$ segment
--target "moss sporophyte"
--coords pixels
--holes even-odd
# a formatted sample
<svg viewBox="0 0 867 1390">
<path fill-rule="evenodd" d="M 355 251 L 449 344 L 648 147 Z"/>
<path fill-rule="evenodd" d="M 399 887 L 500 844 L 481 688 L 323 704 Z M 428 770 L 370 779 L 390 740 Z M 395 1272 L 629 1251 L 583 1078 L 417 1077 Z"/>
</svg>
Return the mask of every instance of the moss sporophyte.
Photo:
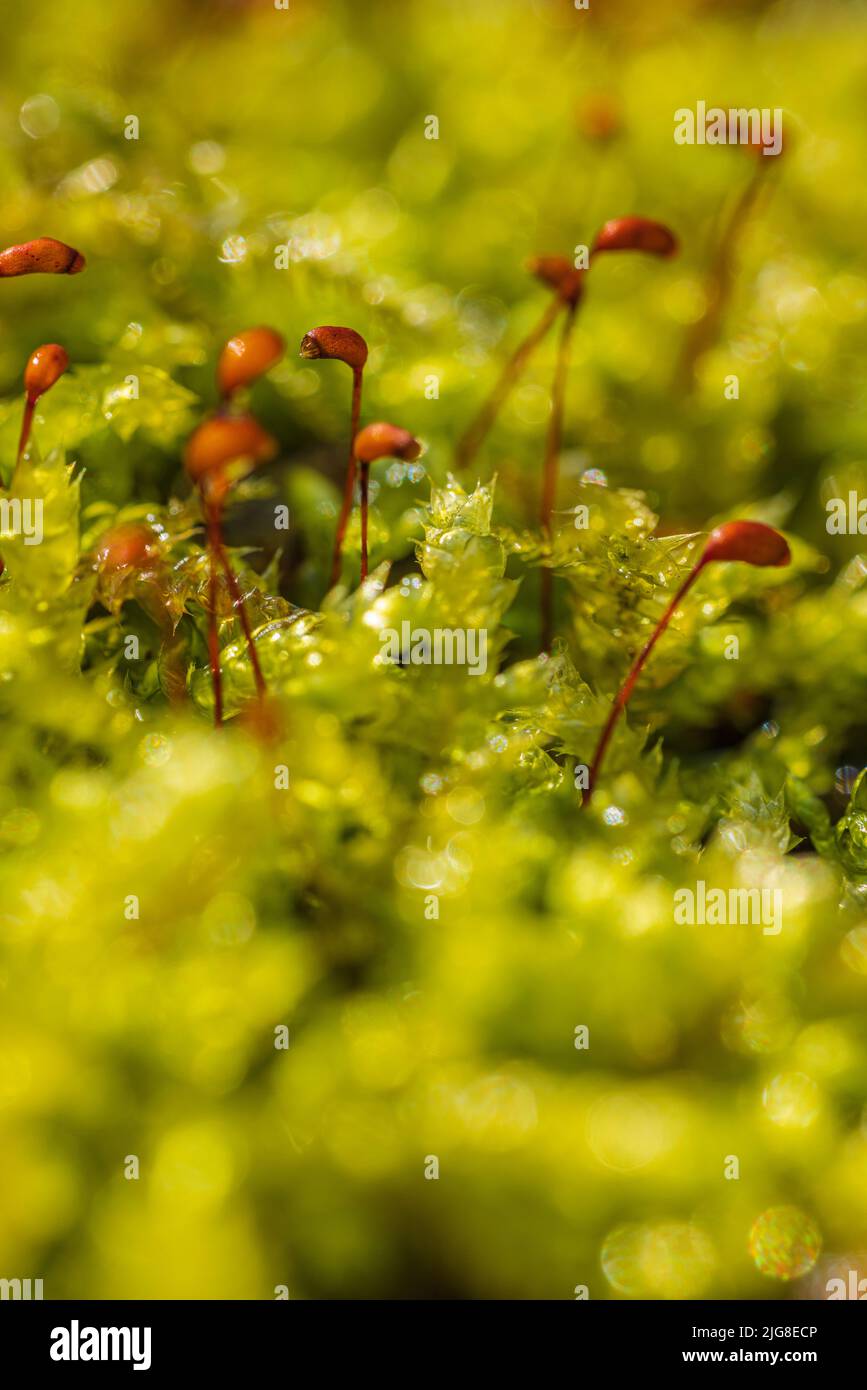
<svg viewBox="0 0 867 1390">
<path fill-rule="evenodd" d="M 269 371 L 281 358 L 285 351 L 285 342 L 277 331 L 268 327 L 259 327 L 238 333 L 226 342 L 218 358 L 216 376 L 219 393 L 224 402 L 229 402 L 238 391 L 251 385 L 257 379 Z"/>
<path fill-rule="evenodd" d="M 186 471 L 199 490 L 206 531 L 209 556 L 208 627 L 209 660 L 213 686 L 215 724 L 219 726 L 223 719 L 222 685 L 217 612 L 217 567 L 222 569 L 244 633 L 259 700 L 264 698 L 266 688 L 244 601 L 223 541 L 222 520 L 226 500 L 235 483 L 259 465 L 274 458 L 278 451 L 277 441 L 249 414 L 218 414 L 203 422 L 194 432 L 187 444 L 184 460 Z"/>
<path fill-rule="evenodd" d="M 706 282 L 704 311 L 697 319 L 686 336 L 678 368 L 677 386 L 689 392 L 695 384 L 695 370 L 698 360 L 713 343 L 722 322 L 732 291 L 737 254 L 740 242 L 756 208 L 768 192 L 772 173 L 777 163 L 776 158 L 766 158 L 768 144 L 760 129 L 754 130 L 748 143 L 739 142 L 736 133 L 733 142 L 751 158 L 754 166 L 722 221 Z M 787 149 L 780 128 L 777 155 Z"/>
<path fill-rule="evenodd" d="M 778 531 L 762 523 L 746 520 L 727 522 L 712 531 L 697 562 L 681 584 L 656 625 L 649 639 L 636 658 L 617 694 L 595 750 L 586 792 L 582 804 L 588 806 L 596 786 L 606 752 L 618 720 L 630 699 L 638 679 L 657 642 L 669 625 L 687 594 L 708 564 L 723 561 L 735 561 L 761 567 L 789 565 L 791 557 L 788 543 Z"/>
<path fill-rule="evenodd" d="M 324 325 L 307 332 L 300 343 L 300 357 L 307 359 L 332 359 L 344 362 L 352 370 L 352 389 L 349 442 L 349 454 L 340 511 L 336 529 L 330 576 L 331 587 L 337 584 L 340 577 L 343 548 L 348 520 L 353 506 L 356 476 L 356 459 L 353 445 L 359 429 L 362 395 L 363 372 L 368 358 L 368 347 L 363 337 L 352 328 Z"/>
<path fill-rule="evenodd" d="M 405 429 L 383 422 L 374 422 L 362 429 L 354 438 L 353 455 L 360 477 L 361 539 L 361 580 L 366 579 L 368 572 L 368 490 L 370 465 L 379 459 L 389 457 L 409 462 L 417 459 L 421 452 L 421 444 Z"/>
<path fill-rule="evenodd" d="M 62 274 L 75 275 L 84 270 L 86 265 L 85 257 L 73 247 L 49 237 L 40 237 L 25 243 L 8 247 L 0 252 L 0 277 L 12 277 L 33 274 Z"/>
<path fill-rule="evenodd" d="M 50 237 L 39 237 L 25 243 L 9 246 L 0 251 L 0 278 L 10 278 L 36 274 L 61 274 L 74 275 L 83 271 L 86 265 L 85 257 L 74 247 Z M 64 350 L 54 343 L 37 350 L 29 359 L 25 373 L 25 385 L 26 395 L 24 416 L 16 459 L 16 468 L 27 446 L 35 403 L 39 396 L 51 387 L 66 368 L 68 361 Z M 0 576 L 5 571 L 4 561 L 0 556 Z"/>
<path fill-rule="evenodd" d="M 8 247 L 0 251 L 0 277 L 10 278 L 34 274 L 77 274 L 84 270 L 86 263 L 84 256 L 73 247 L 49 237 L 40 237 L 25 243 Z M 68 357 L 64 349 L 56 344 L 48 344 L 35 350 L 28 361 L 25 371 L 25 409 L 17 455 L 19 462 L 27 446 L 35 405 L 40 396 L 51 387 L 68 367 Z"/>
<path fill-rule="evenodd" d="M 29 359 L 24 373 L 25 395 L 25 403 L 17 454 L 17 463 L 23 457 L 29 441 L 34 411 L 39 398 L 54 385 L 69 366 L 68 356 L 64 348 L 57 344 L 47 344 L 36 349 Z"/>
<path fill-rule="evenodd" d="M 242 331 L 227 341 L 218 358 L 216 377 L 221 407 L 192 431 L 184 450 L 184 467 L 197 492 L 205 527 L 208 562 L 207 603 L 207 646 L 216 726 L 223 723 L 224 709 L 220 647 L 218 574 L 222 574 L 246 644 L 260 711 L 266 694 L 265 681 L 244 597 L 226 548 L 223 532 L 224 509 L 235 484 L 278 454 L 278 442 L 238 400 L 241 393 L 278 362 L 284 351 L 283 337 L 272 328 L 262 327 Z M 556 357 L 551 415 L 547 433 L 540 517 L 544 542 L 550 547 L 571 335 L 589 269 L 600 255 L 629 249 L 669 258 L 677 249 L 676 237 L 664 224 L 637 216 L 605 222 L 590 249 L 586 267 L 578 268 L 563 256 L 542 256 L 530 263 L 533 273 L 553 290 L 554 298 L 540 324 L 510 359 L 490 400 L 462 443 L 464 459 L 478 447 L 532 349 L 560 313 L 564 319 Z M 176 632 L 178 616 L 169 592 L 166 561 L 170 542 L 164 531 L 148 523 L 118 523 L 101 537 L 94 552 L 100 595 L 112 610 L 135 588 L 135 597 L 160 629 L 168 677 L 164 684 L 171 702 L 187 698 L 183 654 Z M 324 325 L 309 331 L 301 342 L 302 357 L 342 360 L 352 370 L 351 447 L 332 559 L 332 581 L 339 576 L 346 525 L 358 479 L 360 498 L 360 576 L 368 578 L 369 467 L 380 458 L 416 460 L 422 445 L 407 429 L 380 420 L 357 430 L 367 343 L 354 329 Z M 725 560 L 760 566 L 789 564 L 789 548 L 780 533 L 759 522 L 734 521 L 713 530 L 697 562 L 677 590 L 618 691 L 596 747 L 583 804 L 590 803 L 616 724 L 654 647 L 706 565 Z M 79 252 L 45 238 L 0 253 L 4 274 L 75 273 L 85 264 Z M 69 357 L 59 344 L 47 344 L 33 352 L 25 372 L 26 401 L 18 457 L 25 455 L 35 403 L 65 372 Z M 551 567 L 543 563 L 542 618 L 543 647 L 547 650 L 553 636 Z"/>
<path fill-rule="evenodd" d="M 533 353 L 562 311 L 564 318 L 556 358 L 544 458 L 540 514 L 542 534 L 549 547 L 551 542 L 551 520 L 556 501 L 565 398 L 572 335 L 577 310 L 583 296 L 585 278 L 595 258 L 604 253 L 616 251 L 637 251 L 668 259 L 679 249 L 676 237 L 665 224 L 644 217 L 626 216 L 605 222 L 591 248 L 581 248 L 581 264 L 559 255 L 541 255 L 528 262 L 528 270 L 554 291 L 554 298 L 537 325 L 509 357 L 493 390 L 456 447 L 456 465 L 465 469 L 479 450 L 507 398 Z M 553 635 L 553 576 L 549 564 L 543 564 L 541 579 L 541 650 L 549 651 Z"/>
</svg>

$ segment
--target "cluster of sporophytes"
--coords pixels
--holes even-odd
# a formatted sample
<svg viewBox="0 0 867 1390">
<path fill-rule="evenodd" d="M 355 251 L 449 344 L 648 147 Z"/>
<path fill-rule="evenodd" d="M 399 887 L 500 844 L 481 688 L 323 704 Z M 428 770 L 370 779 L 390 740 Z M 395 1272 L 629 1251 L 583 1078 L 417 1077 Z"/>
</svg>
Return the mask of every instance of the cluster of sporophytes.
<svg viewBox="0 0 867 1390">
<path fill-rule="evenodd" d="M 867 811 L 860 781 L 835 827 L 820 796 L 857 723 L 864 673 L 841 669 L 831 650 L 836 632 L 867 630 L 863 591 L 854 572 L 820 591 L 821 557 L 781 526 L 774 504 L 688 534 L 666 535 L 642 495 L 585 478 L 558 512 L 558 467 L 570 342 L 588 272 L 559 257 L 539 257 L 533 268 L 553 292 L 542 323 L 510 358 L 491 399 L 457 449 L 467 469 L 531 351 L 562 315 L 547 439 L 541 452 L 539 526 L 520 531 L 496 522 L 494 483 L 435 482 L 395 581 L 370 536 L 372 469 L 419 460 L 420 441 L 404 426 L 362 419 L 367 343 L 351 327 L 317 326 L 301 338 L 301 358 L 343 361 L 352 374 L 346 481 L 322 536 L 320 500 L 292 512 L 292 527 L 319 537 L 331 583 L 318 608 L 295 605 L 277 553 L 262 573 L 227 537 L 238 498 L 280 514 L 279 440 L 260 422 L 255 384 L 283 358 L 283 327 L 241 330 L 217 354 L 217 409 L 197 423 L 184 444 L 185 496 L 80 507 L 81 480 L 57 449 L 39 454 L 39 402 L 70 365 L 59 344 L 38 348 L 26 365 L 23 431 L 4 497 L 42 506 L 39 545 L 13 526 L 3 538 L 0 640 L 6 741 L 1 829 L 8 862 L 9 1017 L 47 1078 L 41 1094 L 8 1080 L 11 1109 L 61 1120 L 71 1194 L 32 1136 L 11 1153 L 6 1191 L 49 1194 L 55 1288 L 98 1296 L 359 1293 L 553 1294 L 585 1284 L 598 1296 L 761 1295 L 818 1270 L 820 1235 L 837 1254 L 867 1225 L 855 1102 L 867 1055 L 854 1007 L 866 966 L 861 914 L 867 877 Z M 784 894 L 787 928 L 777 941 L 750 923 L 685 932 L 673 923 L 672 894 L 702 879 L 728 892 L 768 883 Z M 487 669 L 383 659 L 382 635 L 406 630 L 486 633 Z M 669 257 L 677 245 L 666 226 L 630 216 L 603 225 L 591 255 L 631 249 Z M 533 656 L 514 660 L 508 623 L 525 577 L 545 576 Z M 4 274 L 82 269 L 80 254 L 43 239 L 0 254 Z M 145 1212 L 118 1189 L 122 1157 L 142 1155 Z M 525 1212 L 529 1242 L 490 1214 L 491 1167 L 504 1212 Z M 84 1075 L 113 1111 L 108 1136 L 85 1095 L 64 1079 Z M 45 1253 L 39 1228 L 15 1230 L 20 1261 Z M 820 983 L 806 1004 L 797 983 L 809 955 Z M 708 1059 L 721 1080 L 710 1098 L 696 1081 Z M 742 1175 L 720 1193 L 723 1161 L 734 1154 Z M 625 1174 L 633 1221 L 619 1222 Z M 87 1235 L 77 1198 L 90 1187 Z M 666 1183 L 680 1194 L 669 1207 L 657 1200 Z M 585 1038 L 596 1070 L 581 1074 Z M 827 1192 L 847 1194 L 846 1220 Z"/>
<path fill-rule="evenodd" d="M 215 371 L 220 407 L 194 430 L 184 451 L 184 468 L 195 489 L 207 542 L 207 596 L 195 595 L 205 614 L 215 725 L 223 724 L 223 685 L 220 635 L 221 615 L 241 625 L 261 719 L 267 687 L 247 604 L 223 537 L 224 509 L 235 486 L 255 469 L 277 457 L 279 445 L 242 403 L 254 383 L 281 360 L 285 347 L 282 336 L 272 328 L 260 327 L 236 333 L 222 348 Z M 610 220 L 598 232 L 583 270 L 560 256 L 540 256 L 531 263 L 532 271 L 551 287 L 554 295 L 539 324 L 510 356 L 490 397 L 458 444 L 457 461 L 464 469 L 472 462 L 532 352 L 562 312 L 563 328 L 557 356 L 543 466 L 541 529 L 543 542 L 550 551 L 571 333 L 589 265 L 601 254 L 630 249 L 669 258 L 678 249 L 675 235 L 661 223 L 634 216 Z M 100 536 L 95 547 L 96 596 L 118 615 L 124 598 L 133 596 L 129 581 L 160 630 L 164 694 L 174 703 L 183 699 L 195 668 L 189 652 L 184 672 L 184 649 L 176 634 L 189 597 L 168 585 L 172 541 L 168 531 L 147 523 L 121 522 Z M 417 460 L 422 446 L 407 430 L 381 421 L 361 428 L 362 381 L 369 350 L 363 337 L 351 328 L 326 325 L 311 329 L 300 341 L 301 358 L 339 359 L 353 370 L 349 454 L 331 567 L 332 586 L 340 576 L 347 525 L 358 479 L 360 498 L 360 581 L 368 579 L 369 467 L 379 459 Z M 658 622 L 616 696 L 593 755 L 583 801 L 589 802 L 616 724 L 655 645 L 708 562 L 724 560 L 776 566 L 789 564 L 789 547 L 781 535 L 759 521 L 739 521 L 717 528 Z M 82 254 L 48 237 L 0 252 L 3 274 L 76 273 L 86 265 Z M 34 351 L 25 370 L 25 408 L 12 487 L 28 445 L 36 404 L 70 364 L 64 348 L 52 343 Z M 541 640 L 543 653 L 549 651 L 553 635 L 553 572 L 550 558 L 543 569 Z M 221 608 L 220 575 L 228 594 Z"/>
</svg>

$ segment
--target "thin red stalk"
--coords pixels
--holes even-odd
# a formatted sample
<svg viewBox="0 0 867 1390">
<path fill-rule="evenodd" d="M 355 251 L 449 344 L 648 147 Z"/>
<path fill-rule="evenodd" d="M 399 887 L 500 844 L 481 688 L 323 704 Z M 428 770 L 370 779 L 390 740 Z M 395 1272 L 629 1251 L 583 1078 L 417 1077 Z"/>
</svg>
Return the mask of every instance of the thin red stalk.
<svg viewBox="0 0 867 1390">
<path fill-rule="evenodd" d="M 348 521 L 353 506 L 356 476 L 356 463 L 354 455 L 354 441 L 359 428 L 361 403 L 363 367 L 354 367 L 353 372 L 353 382 L 349 454 L 343 499 L 337 525 L 333 555 L 330 583 L 332 588 L 338 582 L 341 570 L 342 552 Z"/>
<path fill-rule="evenodd" d="M 730 295 L 737 244 L 760 193 L 763 189 L 766 172 L 763 156 L 757 156 L 756 166 L 736 201 L 720 235 L 708 279 L 708 305 L 705 313 L 693 326 L 687 337 L 679 368 L 681 381 L 688 390 L 693 383 L 693 369 L 698 359 L 715 339 Z"/>
<path fill-rule="evenodd" d="M 456 451 L 455 461 L 458 468 L 466 467 L 478 451 L 484 441 L 512 387 L 518 378 L 532 353 L 546 335 L 564 305 L 564 300 L 558 296 L 554 296 L 536 326 L 526 337 L 507 361 L 492 392 L 458 443 Z"/>
<path fill-rule="evenodd" d="M 361 516 L 361 580 L 366 579 L 368 572 L 368 499 L 369 463 L 362 462 L 360 468 L 360 494 Z"/>
<path fill-rule="evenodd" d="M 636 659 L 613 704 L 596 749 L 588 780 L 588 786 L 583 799 L 583 805 L 588 805 L 597 782 L 599 772 L 616 724 L 631 696 L 637 681 L 657 641 L 667 628 L 674 614 L 701 572 L 706 562 L 702 557 L 678 589 L 644 648 Z"/>
<path fill-rule="evenodd" d="M 217 624 L 217 588 L 216 555 L 213 547 L 209 546 L 208 629 L 208 642 L 209 658 L 214 696 L 214 711 L 215 727 L 222 726 L 222 687 L 219 644 Z"/>
<path fill-rule="evenodd" d="M 234 606 L 237 611 L 246 641 L 253 671 L 259 699 L 265 699 L 266 687 L 243 598 L 223 542 L 219 514 L 218 510 L 211 510 L 208 521 L 208 536 L 210 548 L 224 571 Z"/>
<path fill-rule="evenodd" d="M 16 462 L 20 463 L 28 443 L 37 399 L 28 394 L 26 397 Z"/>
<path fill-rule="evenodd" d="M 565 393 L 572 333 L 577 305 L 569 302 L 559 342 L 552 392 L 552 405 L 547 436 L 544 462 L 541 513 L 542 536 L 550 543 L 552 538 L 552 516 L 556 501 L 559 456 L 561 447 Z M 553 634 L 553 573 L 550 567 L 543 565 L 541 591 L 541 617 L 542 651 L 549 651 Z"/>
</svg>

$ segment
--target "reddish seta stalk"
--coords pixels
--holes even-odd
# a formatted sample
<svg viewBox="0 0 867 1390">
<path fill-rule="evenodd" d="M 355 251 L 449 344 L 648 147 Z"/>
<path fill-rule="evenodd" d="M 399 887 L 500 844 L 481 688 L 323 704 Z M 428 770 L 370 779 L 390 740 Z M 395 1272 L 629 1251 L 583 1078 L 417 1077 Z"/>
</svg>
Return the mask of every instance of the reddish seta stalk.
<svg viewBox="0 0 867 1390">
<path fill-rule="evenodd" d="M 353 385 L 351 415 L 350 445 L 344 489 L 335 535 L 329 586 L 334 587 L 339 580 L 342 566 L 342 556 L 348 522 L 353 505 L 356 479 L 356 465 L 352 444 L 357 433 L 360 419 L 362 384 L 362 370 L 356 367 L 353 371 Z M 367 510 L 365 500 L 363 511 Z M 366 480 L 362 483 L 366 489 Z"/>
<path fill-rule="evenodd" d="M 23 457 L 29 441 L 36 404 L 36 398 L 26 394 L 22 422 L 16 456 L 16 468 L 20 463 Z"/>
<path fill-rule="evenodd" d="M 17 244 L 0 250 L 0 278 L 10 278 L 33 274 L 60 274 L 75 275 L 84 270 L 86 265 L 85 257 L 72 246 L 49 237 L 39 237 L 22 244 Z M 36 400 L 31 401 L 29 387 L 27 396 L 16 464 L 24 453 L 29 436 Z M 0 557 L 0 576 L 5 571 L 4 563 Z M 29 368 L 37 354 L 33 354 L 28 364 Z M 58 348 L 58 352 L 65 354 L 62 348 Z M 50 350 L 58 345 L 49 345 Z"/>
<path fill-rule="evenodd" d="M 360 577 L 363 582 L 368 574 L 368 500 L 369 478 L 369 463 L 362 463 L 360 470 L 360 528 L 361 556 Z"/>
<path fill-rule="evenodd" d="M 215 724 L 220 725 L 223 716 L 217 608 L 217 565 L 222 568 L 245 638 L 260 704 L 265 699 L 266 687 L 243 597 L 226 551 L 222 531 L 222 513 L 225 500 L 235 481 L 257 465 L 273 458 L 277 451 L 276 441 L 249 415 L 218 414 L 203 422 L 190 437 L 185 453 L 185 467 L 191 479 L 199 489 L 207 532 L 209 565 L 208 604 L 208 648 L 215 703 Z"/>
<path fill-rule="evenodd" d="M 582 804 L 589 805 L 614 729 L 632 694 L 638 679 L 659 639 L 666 630 L 684 598 L 708 563 L 724 561 L 738 561 L 761 567 L 781 567 L 790 564 L 790 551 L 785 538 L 777 531 L 762 523 L 750 521 L 735 521 L 724 524 L 711 532 L 702 554 L 673 597 L 649 639 L 634 662 L 614 701 L 596 747 Z"/>
<path fill-rule="evenodd" d="M 357 471 L 354 442 L 359 430 L 361 408 L 363 373 L 368 357 L 368 347 L 363 337 L 354 330 L 343 326 L 322 325 L 305 334 L 300 345 L 300 356 L 308 360 L 323 359 L 339 360 L 349 366 L 353 375 L 348 461 L 342 500 L 336 528 L 329 583 L 332 589 L 340 579 L 343 549 L 347 527 L 354 500 Z M 366 500 L 362 505 L 362 514 L 366 519 Z"/>
<path fill-rule="evenodd" d="M 535 326 L 522 341 L 507 360 L 491 393 L 459 441 L 455 453 L 455 465 L 458 470 L 467 468 L 481 448 L 501 409 L 536 349 L 547 335 L 563 307 L 563 301 L 558 297 L 552 300 Z"/>
<path fill-rule="evenodd" d="M 555 296 L 536 325 L 514 351 L 503 367 L 496 385 L 457 445 L 455 460 L 458 469 L 466 468 L 480 449 L 498 414 L 532 354 L 548 333 L 561 311 L 573 312 L 581 296 L 586 269 L 578 267 L 565 256 L 545 255 L 531 259 L 527 269 L 553 290 Z M 597 238 L 590 257 L 603 251 L 629 249 L 639 250 L 662 256 L 671 256 L 678 246 L 673 234 L 662 224 L 640 217 L 625 217 L 605 223 Z"/>
<path fill-rule="evenodd" d="M 68 368 L 69 360 L 65 349 L 58 344 L 47 344 L 38 348 L 31 354 L 24 372 L 25 402 L 16 460 L 16 467 L 20 464 L 29 442 L 35 408 L 40 397 L 52 387 Z"/>
<path fill-rule="evenodd" d="M 545 256 L 533 262 L 534 273 L 558 291 L 560 307 L 565 307 L 565 319 L 558 349 L 552 393 L 552 403 L 544 457 L 541 520 L 542 537 L 550 552 L 553 541 L 552 515 L 556 504 L 559 461 L 572 334 L 578 306 L 582 297 L 587 270 L 576 268 L 565 257 Z M 615 219 L 605 223 L 598 233 L 588 258 L 588 268 L 600 254 L 623 250 L 638 251 L 668 258 L 677 251 L 677 240 L 666 225 L 644 218 L 634 216 Z M 544 564 L 541 576 L 541 651 L 550 652 L 553 635 L 553 573 L 550 564 Z"/>
<path fill-rule="evenodd" d="M 40 397 L 53 386 L 70 364 L 66 351 L 59 344 L 47 344 L 36 349 L 29 358 L 24 372 L 25 402 L 16 458 L 12 476 L 13 483 L 29 442 L 35 408 Z M 0 575 L 4 574 L 5 564 L 0 556 Z M 5 484 L 0 479 L 0 489 L 6 490 Z M 15 252 L 26 248 L 10 248 Z M 26 270 L 17 273 L 32 273 Z M 14 273 L 7 269 L 6 274 Z"/>
<path fill-rule="evenodd" d="M 236 576 L 232 568 L 225 546 L 222 533 L 222 515 L 220 507 L 213 507 L 207 519 L 207 528 L 210 547 L 224 573 L 233 604 L 238 614 L 243 633 L 246 641 L 259 699 L 264 699 L 266 692 L 266 686 L 254 640 L 244 599 Z"/>
<path fill-rule="evenodd" d="M 227 496 L 236 479 L 276 454 L 277 444 L 250 414 L 230 414 L 230 406 L 237 393 L 248 387 L 277 363 L 286 349 L 282 336 L 270 327 L 261 326 L 238 333 L 226 342 L 217 361 L 216 380 L 224 409 L 198 427 L 189 440 L 185 456 L 186 470 L 199 489 L 208 543 L 208 652 L 214 699 L 215 727 L 223 724 L 223 701 L 219 638 L 218 593 L 218 566 L 222 570 L 245 638 L 260 707 L 265 699 L 267 690 L 243 595 L 225 546 L 222 527 L 223 507 Z"/>
<path fill-rule="evenodd" d="M 371 463 L 381 458 L 390 457 L 412 462 L 421 454 L 421 444 L 408 431 L 385 422 L 374 422 L 363 429 L 354 437 L 353 454 L 360 476 L 361 532 L 361 580 L 366 579 L 368 574 L 368 499 L 369 471 Z"/>
<path fill-rule="evenodd" d="M 635 661 L 614 702 L 598 742 L 590 772 L 584 804 L 589 804 L 592 792 L 596 784 L 598 774 L 616 725 L 632 694 L 638 679 L 656 643 L 669 625 L 680 604 L 699 576 L 706 562 L 702 559 L 684 581 L 669 604 L 653 633 Z"/>
<path fill-rule="evenodd" d="M 769 189 L 769 178 L 777 157 L 765 155 L 763 145 L 759 142 L 746 147 L 755 162 L 750 177 L 737 197 L 719 235 L 706 284 L 706 305 L 704 313 L 692 326 L 686 337 L 678 366 L 678 386 L 690 392 L 695 384 L 695 368 L 699 360 L 716 339 L 730 299 L 738 245 L 752 216 Z"/>
</svg>

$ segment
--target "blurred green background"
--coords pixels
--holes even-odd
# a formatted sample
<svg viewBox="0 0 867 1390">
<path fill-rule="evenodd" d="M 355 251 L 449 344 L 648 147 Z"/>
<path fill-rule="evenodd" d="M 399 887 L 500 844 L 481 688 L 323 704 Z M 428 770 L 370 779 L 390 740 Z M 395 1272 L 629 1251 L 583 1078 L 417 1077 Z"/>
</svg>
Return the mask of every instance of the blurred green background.
<svg viewBox="0 0 867 1390">
<path fill-rule="evenodd" d="M 76 570 L 79 492 L 68 497 L 54 557 L 0 612 L 3 738 L 0 773 L 0 1277 L 44 1277 L 46 1298 L 316 1298 L 562 1298 L 823 1297 L 830 1274 L 867 1265 L 866 817 L 850 807 L 850 858 L 795 846 L 780 787 L 794 773 L 837 819 L 864 759 L 867 610 L 859 537 L 827 535 L 824 501 L 865 485 L 867 23 L 860 5 L 735 3 L 537 0 L 202 3 L 33 2 L 4 28 L 0 92 L 1 243 L 52 234 L 86 252 L 85 275 L 5 281 L 0 294 L 0 461 L 9 478 L 20 423 L 22 365 L 39 342 L 63 342 L 74 367 L 39 407 L 35 433 L 56 498 L 60 450 L 76 468 L 86 543 L 115 515 L 173 514 L 184 437 L 215 400 L 213 360 L 228 335 L 263 321 L 286 335 L 288 354 L 252 396 L 282 453 L 234 511 L 229 532 L 260 573 L 278 545 L 262 525 L 262 500 L 288 500 L 294 524 L 275 596 L 256 615 L 279 623 L 262 647 L 285 720 L 278 748 L 240 727 L 212 733 L 203 661 L 191 681 L 196 709 L 168 710 L 149 659 L 127 670 L 119 652 L 138 610 L 95 618 Z M 505 553 L 535 520 L 555 344 L 542 345 L 464 485 L 498 476 L 493 510 L 454 491 L 423 511 L 505 355 L 542 312 L 547 293 L 524 269 L 537 252 L 571 255 L 607 218 L 633 213 L 666 221 L 682 243 L 678 258 L 606 257 L 593 268 L 569 374 L 559 505 L 565 510 L 606 480 L 605 540 L 579 564 L 561 538 L 558 610 L 564 651 L 538 662 L 537 571 Z M 671 641 L 621 738 L 616 793 L 582 816 L 572 765 L 586 761 L 627 657 L 672 580 L 665 542 L 629 540 L 614 489 L 641 489 L 663 536 L 748 511 L 798 536 L 791 576 L 715 578 Z M 395 560 L 391 588 L 350 595 L 287 632 L 292 606 L 320 607 L 346 449 L 350 373 L 296 356 L 301 335 L 319 323 L 350 324 L 369 340 L 363 418 L 395 420 L 427 445 L 418 468 L 374 467 L 374 561 Z M 684 345 L 707 307 L 708 273 L 755 159 L 741 148 L 676 145 L 673 112 L 698 102 L 783 108 L 786 144 L 733 248 L 735 274 L 719 330 L 685 380 Z M 512 665 L 477 681 L 453 671 L 381 672 L 376 627 L 419 614 L 486 625 Z M 676 927 L 671 892 L 697 875 L 721 887 L 757 882 L 785 893 L 786 931 Z M 242 643 L 224 649 L 230 698 L 250 693 Z M 675 762 L 661 784 L 641 724 L 663 731 Z M 745 659 L 727 667 L 719 647 L 736 630 Z M 443 563 L 443 531 L 459 539 L 458 569 Z"/>
</svg>

